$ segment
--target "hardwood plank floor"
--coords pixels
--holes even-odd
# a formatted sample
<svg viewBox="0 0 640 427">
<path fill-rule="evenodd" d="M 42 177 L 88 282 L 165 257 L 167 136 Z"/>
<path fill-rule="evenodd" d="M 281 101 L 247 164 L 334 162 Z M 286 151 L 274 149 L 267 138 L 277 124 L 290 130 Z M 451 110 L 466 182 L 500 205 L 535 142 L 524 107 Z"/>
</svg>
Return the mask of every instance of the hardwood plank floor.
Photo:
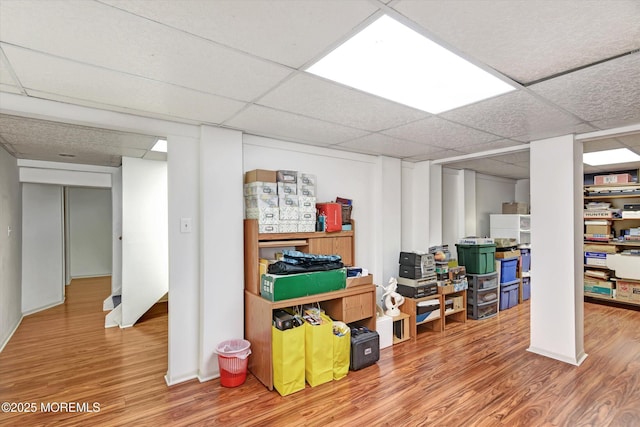
<svg viewBox="0 0 640 427">
<path fill-rule="evenodd" d="M 382 350 L 380 361 L 374 366 L 350 373 L 346 378 L 283 397 L 275 391 L 270 392 L 250 374 L 242 387 L 222 388 L 217 380 L 201 383 L 195 380 L 169 387 L 164 382 L 167 365 L 167 303 L 158 304 L 132 328 L 122 330 L 118 328 L 104 329 L 103 299 L 110 293 L 108 278 L 75 280 L 67 289 L 66 304 L 26 317 L 0 356 L 0 402 L 36 403 L 36 413 L 0 413 L 0 425 L 105 425 L 300 426 L 384 426 L 640 426 L 640 312 L 592 304 L 585 304 L 585 346 L 589 356 L 581 367 L 576 367 L 527 352 L 529 341 L 529 304 L 525 303 L 500 313 L 496 318 L 448 325 L 444 333 L 420 329 L 418 338 Z M 42 411 L 41 404 L 52 404 L 54 411 L 61 402 L 79 402 L 94 410 L 93 403 L 99 404 L 99 412 Z"/>
</svg>

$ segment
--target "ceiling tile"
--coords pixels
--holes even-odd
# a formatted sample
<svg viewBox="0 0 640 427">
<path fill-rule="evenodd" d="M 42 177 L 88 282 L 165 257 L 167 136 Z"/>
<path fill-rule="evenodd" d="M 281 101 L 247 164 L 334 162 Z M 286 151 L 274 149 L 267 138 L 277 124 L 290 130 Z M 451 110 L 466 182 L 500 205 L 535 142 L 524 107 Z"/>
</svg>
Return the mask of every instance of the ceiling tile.
<svg viewBox="0 0 640 427">
<path fill-rule="evenodd" d="M 41 144 L 61 144 L 77 147 L 81 147 L 86 144 L 124 148 L 131 148 L 143 150 L 149 150 L 157 140 L 157 136 L 152 136 L 126 132 L 108 130 L 69 124 L 15 116 L 0 114 L 0 125 L 2 137 L 10 143 L 34 145 Z"/>
<path fill-rule="evenodd" d="M 449 120 L 507 138 L 523 135 L 531 135 L 540 132 L 548 132 L 552 130 L 558 135 L 569 133 L 579 121 L 567 114 L 539 100 L 534 96 L 523 91 L 516 91 L 507 94 L 444 113 L 441 116 Z"/>
<path fill-rule="evenodd" d="M 373 132 L 403 124 L 429 116 L 429 114 L 374 96 L 304 73 L 300 73 L 259 100 L 257 103 L 277 109 L 292 112 Z"/>
<path fill-rule="evenodd" d="M 430 117 L 425 119 L 412 122 L 407 124 L 383 131 L 384 134 L 419 143 L 437 146 L 445 148 L 453 148 L 457 149 L 462 147 L 485 143 L 499 138 L 494 135 L 457 124 L 437 117 Z"/>
<path fill-rule="evenodd" d="M 588 152 L 593 152 L 606 150 L 611 149 L 624 148 L 624 145 L 615 139 L 612 138 L 608 139 L 589 141 L 583 143 L 583 152 L 587 153 Z"/>
<path fill-rule="evenodd" d="M 2 98 L 2 92 L 5 92 L 19 94 L 23 94 L 21 88 L 17 86 L 13 86 L 5 84 L 0 84 L 0 102 Z"/>
<path fill-rule="evenodd" d="M 253 100 L 292 71 L 281 66 L 254 58 L 211 42 L 97 2 L 75 1 L 56 2 L 20 1 L 3 4 L 0 22 L 0 36 L 3 41 L 54 55 L 127 73 L 241 100 Z M 72 19 L 80 15 L 83 19 Z"/>
<path fill-rule="evenodd" d="M 584 69 L 531 86 L 532 90 L 585 120 L 591 122 L 601 120 L 632 116 L 640 123 L 640 66 L 640 52 Z"/>
<path fill-rule="evenodd" d="M 321 54 L 328 45 L 334 44 L 377 10 L 372 2 L 365 0 L 310 0 L 300 1 L 280 0 L 258 1 L 219 0 L 213 1 L 189 0 L 158 0 L 151 2 L 143 0 L 105 0 L 105 2 L 134 13 L 222 44 L 296 68 Z"/>
<path fill-rule="evenodd" d="M 441 147 L 434 147 L 403 140 L 378 133 L 374 133 L 350 141 L 339 144 L 339 147 L 344 147 L 366 153 L 371 154 L 382 155 L 400 158 L 411 157 L 422 155 L 427 155 L 431 153 L 437 153 L 443 151 Z"/>
<path fill-rule="evenodd" d="M 172 116 L 176 119 L 184 118 L 217 124 L 244 107 L 244 103 L 155 81 L 114 72 L 61 59 L 9 46 L 4 47 L 7 56 L 18 74 L 25 89 L 64 95 L 68 97 L 100 103 L 107 109 L 110 105 L 128 108 L 130 112 L 153 112 Z"/>
<path fill-rule="evenodd" d="M 529 150 L 518 152 L 492 156 L 491 159 L 507 163 L 516 163 L 529 162 Z"/>
<path fill-rule="evenodd" d="M 482 1 L 472 0 L 440 1 L 402 0 L 393 7 L 465 54 L 522 83 L 530 82 L 640 48 L 640 3 L 635 0 L 599 1 L 592 0 L 536 1 Z"/>
<path fill-rule="evenodd" d="M 280 138 L 290 141 L 296 141 L 325 146 L 338 143 L 364 135 L 368 132 L 289 113 L 255 105 L 247 108 L 231 119 L 224 123 L 225 126 L 243 130 L 247 132 L 269 137 Z"/>
</svg>

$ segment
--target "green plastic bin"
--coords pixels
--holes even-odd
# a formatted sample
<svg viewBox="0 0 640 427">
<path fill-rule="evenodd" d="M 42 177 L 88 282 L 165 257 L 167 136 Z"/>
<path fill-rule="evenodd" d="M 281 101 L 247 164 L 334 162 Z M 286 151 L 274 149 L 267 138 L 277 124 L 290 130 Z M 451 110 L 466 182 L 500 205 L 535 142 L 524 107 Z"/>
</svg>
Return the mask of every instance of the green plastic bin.
<svg viewBox="0 0 640 427">
<path fill-rule="evenodd" d="M 476 245 L 456 244 L 459 265 L 465 266 L 467 273 L 474 274 L 485 274 L 495 272 L 495 258 L 496 244 L 480 244 Z"/>
</svg>

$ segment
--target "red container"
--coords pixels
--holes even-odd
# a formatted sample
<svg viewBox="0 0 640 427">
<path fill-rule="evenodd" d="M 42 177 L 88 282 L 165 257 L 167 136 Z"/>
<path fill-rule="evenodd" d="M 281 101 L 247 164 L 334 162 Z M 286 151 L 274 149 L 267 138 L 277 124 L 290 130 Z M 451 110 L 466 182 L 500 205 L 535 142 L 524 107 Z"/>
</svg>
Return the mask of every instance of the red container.
<svg viewBox="0 0 640 427">
<path fill-rule="evenodd" d="M 220 372 L 220 382 L 223 387 L 237 387 L 245 382 L 247 373 L 248 357 L 251 353 L 249 341 L 241 339 L 235 339 L 222 342 L 218 345 L 217 349 Z"/>
<path fill-rule="evenodd" d="M 319 214 L 326 216 L 325 225 L 325 232 L 334 232 L 342 230 L 342 205 L 339 203 L 316 203 L 316 208 Z"/>
</svg>

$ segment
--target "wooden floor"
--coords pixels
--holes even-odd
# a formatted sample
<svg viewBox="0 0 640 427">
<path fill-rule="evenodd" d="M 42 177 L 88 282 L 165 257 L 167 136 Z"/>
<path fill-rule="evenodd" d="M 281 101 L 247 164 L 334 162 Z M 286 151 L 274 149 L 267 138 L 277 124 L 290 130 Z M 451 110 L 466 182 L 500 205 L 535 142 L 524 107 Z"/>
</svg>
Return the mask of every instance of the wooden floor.
<svg viewBox="0 0 640 427">
<path fill-rule="evenodd" d="M 201 383 L 194 381 L 167 387 L 163 378 L 167 368 L 167 304 L 156 305 L 135 327 L 127 329 L 103 329 L 102 301 L 109 293 L 109 283 L 103 279 L 75 280 L 67 289 L 67 302 L 63 305 L 26 317 L 0 356 L 0 401 L 37 407 L 35 413 L 0 413 L 0 425 L 24 426 L 49 425 L 121 425 L 304 426 L 640 426 L 640 312 L 592 304 L 585 304 L 585 346 L 589 356 L 580 368 L 526 352 L 529 342 L 529 307 L 526 303 L 502 312 L 496 318 L 451 325 L 443 334 L 423 330 L 416 339 L 382 350 L 380 361 L 374 366 L 351 373 L 344 379 L 304 390 L 286 397 L 269 391 L 250 374 L 242 387 L 222 388 L 217 380 Z M 76 410 L 89 408 L 95 412 L 71 412 L 59 404 L 77 401 Z M 56 412 L 43 412 L 41 404 L 48 405 Z"/>
</svg>

